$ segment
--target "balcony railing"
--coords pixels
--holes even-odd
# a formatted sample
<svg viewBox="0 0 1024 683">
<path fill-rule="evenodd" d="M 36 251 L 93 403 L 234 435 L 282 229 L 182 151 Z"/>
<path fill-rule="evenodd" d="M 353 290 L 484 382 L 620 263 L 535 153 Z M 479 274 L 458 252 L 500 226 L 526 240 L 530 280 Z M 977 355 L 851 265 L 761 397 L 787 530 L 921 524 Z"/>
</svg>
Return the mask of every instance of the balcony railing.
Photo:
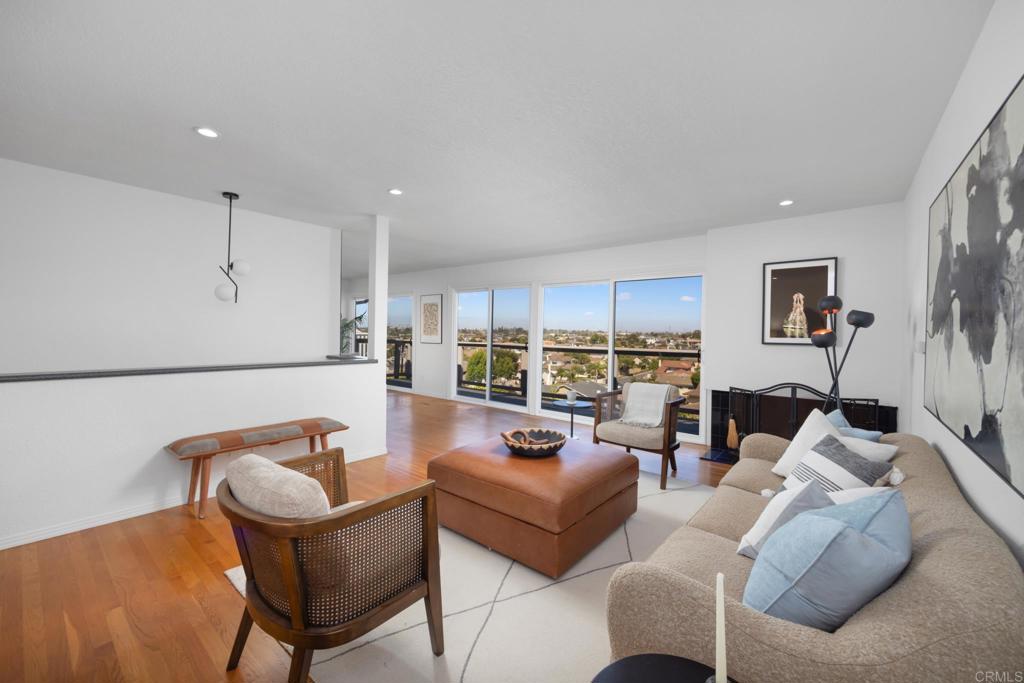
<svg viewBox="0 0 1024 683">
<path fill-rule="evenodd" d="M 509 375 L 502 377 L 492 377 L 490 397 L 492 401 L 526 406 L 527 400 L 528 372 L 524 361 L 528 348 L 525 343 L 495 342 L 492 345 L 492 353 L 497 350 L 508 350 L 517 356 L 518 368 Z M 476 379 L 467 377 L 467 369 L 462 358 L 456 368 L 457 378 L 457 393 L 462 396 L 482 399 L 486 398 L 487 377 Z M 487 342 L 457 342 L 459 349 L 473 349 L 486 350 Z"/>
<path fill-rule="evenodd" d="M 388 385 L 412 388 L 412 372 L 413 368 L 411 355 L 412 347 L 412 341 L 408 339 L 387 338 L 388 347 L 386 369 L 386 381 Z M 368 333 L 357 332 L 355 336 L 355 354 L 366 356 L 368 351 Z"/>
<path fill-rule="evenodd" d="M 579 397 L 592 399 L 597 392 L 606 390 L 608 386 L 607 346 L 555 346 L 545 345 L 542 350 L 544 371 L 541 395 L 542 408 L 568 414 L 569 409 L 553 405 L 555 400 L 564 398 L 570 388 L 576 389 Z M 693 370 L 660 363 L 656 366 L 631 368 L 628 373 L 619 372 L 615 367 L 612 377 L 612 385 L 617 388 L 625 380 L 673 383 L 688 400 L 680 408 L 677 432 L 697 435 L 699 428 L 700 405 L 699 390 L 681 385 L 689 382 Z M 511 378 L 501 378 L 492 382 L 490 396 L 492 401 L 525 405 L 529 383 L 526 363 L 521 363 L 516 374 Z M 625 357 L 663 359 L 667 361 L 691 360 L 699 363 L 701 355 L 700 349 L 678 350 L 621 348 L 614 351 L 618 361 Z M 465 364 L 469 354 L 463 354 L 456 369 L 457 393 L 462 396 L 483 399 L 487 397 L 487 378 L 468 379 Z M 584 370 L 578 374 L 559 372 L 560 361 L 546 362 L 550 354 L 584 354 L 591 360 L 587 363 L 575 363 Z M 528 349 L 527 344 L 511 343 L 492 343 L 492 349 L 508 349 L 524 355 Z M 486 342 L 457 342 L 459 349 L 486 349 Z M 604 362 L 604 371 L 591 375 L 586 368 L 591 363 L 599 365 Z M 593 417 L 593 408 L 576 409 L 576 415 Z"/>
</svg>

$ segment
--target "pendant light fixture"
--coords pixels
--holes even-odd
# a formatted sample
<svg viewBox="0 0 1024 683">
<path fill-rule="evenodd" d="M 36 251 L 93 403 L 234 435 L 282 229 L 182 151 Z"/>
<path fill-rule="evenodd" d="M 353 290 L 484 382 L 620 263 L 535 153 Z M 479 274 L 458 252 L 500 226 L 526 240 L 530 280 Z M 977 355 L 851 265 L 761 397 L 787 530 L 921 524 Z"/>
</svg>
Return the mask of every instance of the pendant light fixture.
<svg viewBox="0 0 1024 683">
<path fill-rule="evenodd" d="M 233 301 L 237 304 L 238 298 L 238 286 L 232 275 L 243 276 L 250 272 L 252 266 L 246 261 L 240 258 L 232 262 L 231 255 L 233 201 L 240 199 L 237 193 L 225 191 L 221 195 L 229 201 L 228 239 L 227 244 L 227 257 L 226 266 L 219 267 L 222 272 L 228 279 L 230 283 L 223 283 L 217 286 L 214 291 L 216 298 L 224 302 Z"/>
</svg>

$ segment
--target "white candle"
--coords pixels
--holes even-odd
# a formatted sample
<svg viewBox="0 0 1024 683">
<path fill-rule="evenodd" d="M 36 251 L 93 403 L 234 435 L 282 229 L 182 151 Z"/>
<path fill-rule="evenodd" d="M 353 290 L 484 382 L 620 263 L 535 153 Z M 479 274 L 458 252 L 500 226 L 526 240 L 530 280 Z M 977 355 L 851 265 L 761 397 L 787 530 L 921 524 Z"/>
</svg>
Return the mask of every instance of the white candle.
<svg viewBox="0 0 1024 683">
<path fill-rule="evenodd" d="M 716 582 L 716 665 L 715 669 L 716 683 L 727 683 L 726 656 L 725 618 L 724 599 L 724 575 L 718 572 Z"/>
</svg>

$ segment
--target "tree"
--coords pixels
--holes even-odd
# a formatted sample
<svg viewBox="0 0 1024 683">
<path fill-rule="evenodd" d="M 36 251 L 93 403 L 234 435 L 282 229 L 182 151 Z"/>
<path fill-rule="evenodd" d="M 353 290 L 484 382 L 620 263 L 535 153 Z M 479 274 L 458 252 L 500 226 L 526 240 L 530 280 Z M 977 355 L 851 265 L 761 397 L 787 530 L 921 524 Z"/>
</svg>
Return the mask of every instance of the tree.
<svg viewBox="0 0 1024 683">
<path fill-rule="evenodd" d="M 482 349 L 477 349 L 468 359 L 464 373 L 464 381 L 471 383 L 483 383 L 486 377 L 486 350 Z"/>
<path fill-rule="evenodd" d="M 517 378 L 519 373 L 519 359 L 517 354 L 513 351 L 505 349 L 495 349 L 492 365 L 492 376 L 496 379 L 513 380 Z M 477 384 L 485 382 L 487 369 L 487 357 L 485 349 L 477 349 L 469 358 L 466 364 L 463 377 L 464 381 Z"/>
<path fill-rule="evenodd" d="M 518 355 L 513 351 L 506 349 L 495 349 L 492 361 L 492 377 L 496 379 L 513 380 L 518 378 L 520 368 Z"/>
</svg>

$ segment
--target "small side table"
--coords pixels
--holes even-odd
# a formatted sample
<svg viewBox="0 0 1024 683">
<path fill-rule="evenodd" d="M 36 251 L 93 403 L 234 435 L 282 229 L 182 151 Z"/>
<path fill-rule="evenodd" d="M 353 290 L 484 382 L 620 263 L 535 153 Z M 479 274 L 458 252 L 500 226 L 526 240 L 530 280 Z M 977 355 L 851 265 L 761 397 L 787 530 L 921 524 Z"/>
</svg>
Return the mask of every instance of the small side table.
<svg viewBox="0 0 1024 683">
<path fill-rule="evenodd" d="M 553 405 L 569 409 L 570 415 L 570 438 L 575 439 L 574 432 L 574 414 L 577 407 L 587 408 L 592 406 L 594 402 L 578 399 L 574 402 L 570 402 L 564 399 L 561 399 L 553 401 Z"/>
<path fill-rule="evenodd" d="M 607 666 L 594 678 L 592 683 L 706 683 L 711 676 L 713 683 L 714 669 L 694 661 L 666 654 L 641 654 L 623 658 Z"/>
</svg>

